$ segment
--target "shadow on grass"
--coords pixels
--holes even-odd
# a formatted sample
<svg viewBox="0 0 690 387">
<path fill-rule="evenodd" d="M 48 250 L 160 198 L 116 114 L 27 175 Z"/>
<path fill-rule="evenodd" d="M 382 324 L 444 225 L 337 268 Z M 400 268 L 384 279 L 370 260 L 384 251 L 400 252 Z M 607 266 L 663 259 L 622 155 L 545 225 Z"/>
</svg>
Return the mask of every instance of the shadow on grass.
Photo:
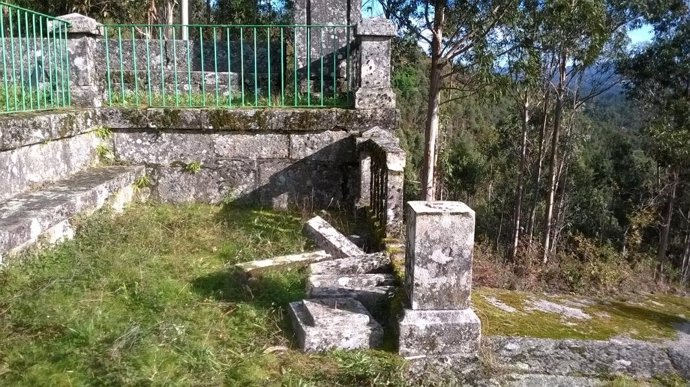
<svg viewBox="0 0 690 387">
<path fill-rule="evenodd" d="M 222 270 L 194 279 L 191 284 L 193 291 L 206 298 L 225 303 L 243 303 L 262 310 L 267 311 L 271 309 L 280 308 L 282 316 L 279 326 L 284 336 L 290 340 L 293 347 L 296 345 L 287 310 L 288 304 L 305 298 L 305 278 L 301 272 L 293 270 L 269 273 L 263 276 L 246 280 L 240 273 L 229 270 Z"/>
<path fill-rule="evenodd" d="M 657 311 L 620 302 L 613 302 L 611 305 L 612 307 L 609 313 L 614 314 L 633 320 L 662 327 L 678 327 L 687 331 L 690 331 L 690 320 L 675 315 Z"/>
</svg>

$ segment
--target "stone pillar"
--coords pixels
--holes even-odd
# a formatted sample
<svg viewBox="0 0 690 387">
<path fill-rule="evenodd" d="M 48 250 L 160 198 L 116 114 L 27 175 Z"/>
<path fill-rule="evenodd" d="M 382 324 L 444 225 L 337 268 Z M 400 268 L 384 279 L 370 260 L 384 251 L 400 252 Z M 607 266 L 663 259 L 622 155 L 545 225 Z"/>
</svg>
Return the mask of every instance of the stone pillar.
<svg viewBox="0 0 690 387">
<path fill-rule="evenodd" d="M 399 325 L 399 353 L 408 358 L 448 355 L 472 357 L 477 355 L 480 341 L 480 321 L 470 306 L 475 218 L 474 211 L 461 202 L 430 202 L 412 201 L 407 204 L 407 233 L 405 290 L 409 301 Z"/>
<path fill-rule="evenodd" d="M 355 107 L 359 109 L 367 109 L 394 108 L 396 104 L 396 97 L 391 87 L 391 40 L 395 33 L 395 26 L 385 18 L 365 19 L 357 25 L 356 35 L 359 40 L 359 72 L 359 87 L 355 94 Z"/>
<path fill-rule="evenodd" d="M 103 86 L 96 68 L 96 53 L 99 42 L 97 39 L 103 37 L 103 25 L 95 20 L 77 13 L 72 13 L 59 18 L 70 23 L 71 27 L 68 31 L 68 47 L 70 62 L 70 89 L 72 105 L 79 107 L 101 107 L 103 102 Z"/>
<path fill-rule="evenodd" d="M 342 85 L 346 78 L 347 60 L 347 54 L 353 55 L 355 35 L 350 28 L 344 27 L 331 28 L 305 27 L 315 25 L 324 26 L 333 25 L 348 26 L 358 24 L 362 19 L 360 9 L 362 1 L 350 0 L 294 0 L 294 24 L 300 26 L 295 28 L 295 57 L 299 71 L 300 89 L 305 93 L 307 76 L 311 78 L 312 84 L 312 93 L 316 91 L 320 82 L 319 76 L 320 72 L 321 59 L 323 55 L 327 93 L 332 91 L 332 78 L 336 78 L 338 85 L 338 90 L 347 89 L 346 85 Z M 333 55 L 335 49 L 336 73 L 333 73 Z M 311 74 L 307 74 L 307 62 L 311 62 Z M 307 39 L 308 31 L 312 39 Z"/>
</svg>

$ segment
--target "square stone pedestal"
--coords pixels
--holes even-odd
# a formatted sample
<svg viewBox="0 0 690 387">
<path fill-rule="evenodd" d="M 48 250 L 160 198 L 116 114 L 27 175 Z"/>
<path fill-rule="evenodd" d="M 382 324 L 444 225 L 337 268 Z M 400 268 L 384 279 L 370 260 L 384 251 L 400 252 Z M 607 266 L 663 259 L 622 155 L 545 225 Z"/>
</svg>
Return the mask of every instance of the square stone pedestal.
<svg viewBox="0 0 690 387">
<path fill-rule="evenodd" d="M 292 320 L 292 324 L 300 347 L 304 352 L 320 352 L 335 349 L 366 349 L 380 347 L 382 343 L 383 329 L 373 318 L 360 302 L 352 298 L 324 298 L 322 299 L 311 299 L 290 303 L 288 310 Z"/>
<path fill-rule="evenodd" d="M 406 358 L 414 358 L 428 356 L 452 355 L 472 357 L 477 355 L 479 349 L 481 332 L 481 326 L 479 318 L 472 309 L 454 310 L 415 310 L 405 309 L 403 318 L 399 323 L 399 354 Z"/>
</svg>

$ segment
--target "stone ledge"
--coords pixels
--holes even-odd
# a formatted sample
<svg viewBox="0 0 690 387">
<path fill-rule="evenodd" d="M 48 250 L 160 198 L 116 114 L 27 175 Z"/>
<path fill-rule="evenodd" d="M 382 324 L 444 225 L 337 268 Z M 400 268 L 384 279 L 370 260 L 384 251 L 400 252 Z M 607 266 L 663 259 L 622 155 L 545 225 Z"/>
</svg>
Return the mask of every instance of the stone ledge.
<svg viewBox="0 0 690 387">
<path fill-rule="evenodd" d="M 144 167 L 104 167 L 79 172 L 71 177 L 54 183 L 40 191 L 25 193 L 0 203 L 0 263 L 3 256 L 10 255 L 37 242 L 41 236 L 48 234 L 49 243 L 71 236 L 71 229 L 68 225 L 70 218 L 80 213 L 93 211 L 103 206 L 109 198 L 115 198 L 114 207 L 121 207 L 132 198 L 132 192 L 127 192 L 122 195 L 117 194 L 131 186 L 137 177 L 143 173 Z"/>
<path fill-rule="evenodd" d="M 38 144 L 86 133 L 91 131 L 100 124 L 100 117 L 96 110 L 87 110 L 57 111 L 50 111 L 30 113 L 20 113 L 0 115 L 0 152 L 30 145 Z"/>
<path fill-rule="evenodd" d="M 390 271 L 390 260 L 385 253 L 376 253 L 372 254 L 368 254 L 356 257 L 352 257 L 337 259 L 312 264 L 308 267 L 311 275 L 322 274 L 362 274 L 376 272 L 383 272 Z"/>
<path fill-rule="evenodd" d="M 219 108 L 213 109 L 191 108 L 154 108 L 142 109 L 111 107 L 100 108 L 103 125 L 113 129 L 141 129 L 150 128 L 206 131 L 283 132 L 363 131 L 377 125 L 391 131 L 397 128 L 399 114 L 396 109 L 348 109 L 336 108 L 314 109 L 235 109 Z"/>
<path fill-rule="evenodd" d="M 629 375 L 638 378 L 649 378 L 659 375 L 668 375 L 676 372 L 664 345 L 629 339 L 599 341 L 591 340 L 564 340 L 512 337 L 492 337 L 488 342 L 488 346 L 491 350 L 497 367 L 512 372 L 532 373 L 537 374 L 595 376 L 621 374 Z"/>
</svg>

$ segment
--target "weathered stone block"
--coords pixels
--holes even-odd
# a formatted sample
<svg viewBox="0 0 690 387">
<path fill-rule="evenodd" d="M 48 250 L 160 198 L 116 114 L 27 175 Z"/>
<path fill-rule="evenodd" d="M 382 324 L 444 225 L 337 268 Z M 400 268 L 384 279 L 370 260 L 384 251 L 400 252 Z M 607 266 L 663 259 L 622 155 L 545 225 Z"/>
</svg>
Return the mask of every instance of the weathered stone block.
<svg viewBox="0 0 690 387">
<path fill-rule="evenodd" d="M 101 141 L 91 134 L 84 134 L 64 139 L 22 147 L 4 152 L 0 152 L 0 178 L 0 200 L 9 198 L 34 186 L 64 178 L 82 169 L 95 163 L 97 159 L 95 150 Z"/>
<path fill-rule="evenodd" d="M 382 272 L 390 270 L 390 260 L 385 253 L 376 253 L 372 254 L 367 254 L 355 257 L 351 257 L 338 259 L 316 263 L 309 265 L 309 273 L 313 275 L 322 274 L 339 274 L 343 275 L 354 274 L 362 274 L 376 272 Z"/>
<path fill-rule="evenodd" d="M 452 355 L 472 357 L 477 355 L 480 344 L 481 327 L 479 318 L 471 309 L 455 310 L 415 310 L 405 309 L 403 318 L 399 321 L 399 354 L 407 358 L 430 356 Z"/>
<path fill-rule="evenodd" d="M 430 202 L 410 201 L 407 207 L 406 279 L 405 286 L 412 309 L 434 310 L 439 309 L 464 309 L 470 307 L 475 218 L 475 212 L 461 202 Z"/>
<path fill-rule="evenodd" d="M 390 302 L 395 293 L 395 278 L 390 274 L 356 274 L 354 275 L 312 275 L 308 278 L 307 285 L 307 296 L 311 298 L 340 298 L 344 297 L 353 298 L 361 302 L 377 321 L 383 322 L 387 321 L 388 312 L 390 308 Z"/>
<path fill-rule="evenodd" d="M 394 108 L 396 105 L 396 96 L 391 88 L 378 87 L 376 88 L 359 88 L 355 93 L 355 108 L 360 109 L 373 109 L 378 107 L 389 108 Z"/>
<path fill-rule="evenodd" d="M 288 135 L 280 134 L 267 134 L 261 133 L 259 134 L 216 134 L 212 135 L 216 157 L 220 159 L 271 159 L 288 158 L 289 142 Z"/>
<path fill-rule="evenodd" d="M 237 264 L 234 267 L 241 270 L 247 274 L 270 268 L 276 268 L 288 266 L 299 265 L 305 266 L 312 263 L 332 259 L 332 257 L 323 250 L 319 250 L 319 251 L 275 257 L 267 259 L 256 260 Z"/>
<path fill-rule="evenodd" d="M 320 217 L 316 216 L 308 221 L 305 226 L 305 231 L 314 241 L 317 245 L 335 258 L 341 258 L 353 256 L 360 256 L 366 254 L 362 250 L 341 233 Z"/>
<path fill-rule="evenodd" d="M 316 288 L 348 288 L 352 289 L 365 288 L 379 286 L 390 286 L 396 284 L 393 275 L 384 273 L 368 273 L 364 274 L 341 275 L 337 274 L 316 274 L 310 275 L 307 281 L 307 291 Z"/>
<path fill-rule="evenodd" d="M 172 203 L 195 202 L 218 203 L 225 200 L 245 199 L 256 189 L 256 174 L 255 163 L 251 161 L 228 161 L 216 168 L 207 168 L 203 167 L 197 172 L 191 172 L 179 167 L 152 167 L 151 176 L 153 183 L 153 195 L 159 200 Z"/>
<path fill-rule="evenodd" d="M 92 18 L 76 13 L 71 13 L 59 17 L 59 19 L 66 21 L 70 23 L 69 33 L 70 37 L 77 35 L 84 35 L 99 36 L 103 34 L 103 25 Z"/>
<path fill-rule="evenodd" d="M 203 165 L 212 165 L 215 160 L 212 148 L 211 136 L 205 134 L 147 131 L 118 131 L 113 133 L 114 148 L 116 159 L 130 163 L 166 165 L 177 164 L 181 166 L 193 162 L 199 162 Z"/>
<path fill-rule="evenodd" d="M 383 330 L 360 302 L 350 298 L 332 298 L 330 299 L 322 299 L 306 300 L 290 303 L 288 309 L 299 346 L 304 352 L 320 352 L 335 349 L 363 349 L 376 348 L 382 345 Z"/>
<path fill-rule="evenodd" d="M 339 162 L 352 162 L 354 159 L 354 141 L 350 133 L 343 131 L 326 131 L 321 133 L 299 134 L 290 134 L 290 159 L 300 159 L 309 158 L 313 160 L 317 160 Z"/>
<path fill-rule="evenodd" d="M 345 206 L 342 186 L 346 186 L 346 165 L 324 162 L 304 160 L 299 161 L 287 160 L 259 160 L 259 189 L 258 194 L 260 202 L 266 205 L 270 205 L 274 208 L 286 208 L 290 205 L 302 208 L 312 207 L 319 207 L 323 208 Z"/>
</svg>

